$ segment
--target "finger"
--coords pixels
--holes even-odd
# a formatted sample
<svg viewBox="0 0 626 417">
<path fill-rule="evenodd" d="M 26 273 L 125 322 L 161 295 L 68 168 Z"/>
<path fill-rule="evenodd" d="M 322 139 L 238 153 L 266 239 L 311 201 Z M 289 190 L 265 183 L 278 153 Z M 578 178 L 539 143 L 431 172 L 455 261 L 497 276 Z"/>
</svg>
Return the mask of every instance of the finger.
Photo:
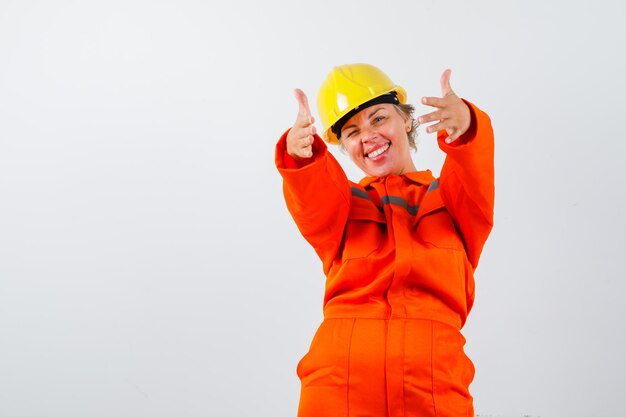
<svg viewBox="0 0 626 417">
<path fill-rule="evenodd" d="M 315 139 L 313 134 L 306 134 L 300 138 L 298 141 L 301 147 L 305 147 L 310 146 L 312 145 Z"/>
<path fill-rule="evenodd" d="M 303 134 L 308 134 L 311 126 L 309 122 L 306 117 L 299 114 L 298 115 L 294 124 L 293 129 L 297 131 L 298 136 L 301 136 Z"/>
<path fill-rule="evenodd" d="M 313 155 L 312 150 L 312 145 L 314 140 L 313 136 L 309 135 L 300 141 L 300 148 L 298 153 L 300 157 L 306 158 L 310 158 Z"/>
<path fill-rule="evenodd" d="M 454 94 L 450 84 L 451 73 L 451 69 L 446 69 L 442 74 L 440 80 L 442 95 L 442 97 L 446 97 L 450 95 Z"/>
<path fill-rule="evenodd" d="M 440 122 L 427 127 L 426 130 L 427 133 L 431 133 L 439 131 L 446 129 L 450 129 L 453 128 L 447 120 L 442 120 Z"/>
<path fill-rule="evenodd" d="M 422 97 L 421 102 L 426 105 L 433 107 L 437 107 L 439 108 L 446 107 L 444 106 L 451 104 L 445 98 L 431 97 Z"/>
<path fill-rule="evenodd" d="M 309 158 L 313 156 L 312 144 L 313 144 L 315 139 L 313 135 L 302 129 L 292 129 L 287 139 L 287 150 L 289 154 L 293 157 L 298 158 Z"/>
<path fill-rule="evenodd" d="M 448 137 L 445 139 L 445 143 L 449 144 L 457 140 L 460 136 L 458 131 L 454 129 L 449 129 L 448 132 Z"/>
<path fill-rule="evenodd" d="M 299 114 L 305 115 L 306 116 L 310 116 L 311 114 L 307 96 L 306 95 L 301 89 L 296 88 L 295 90 L 294 88 L 294 94 L 299 105 Z"/>
<path fill-rule="evenodd" d="M 312 135 L 307 135 L 298 141 L 299 146 L 302 150 L 303 149 L 312 145 L 314 139 Z"/>
<path fill-rule="evenodd" d="M 455 140 L 459 136 L 458 133 L 458 129 L 453 127 L 451 127 L 446 129 L 448 136 L 446 139 L 446 143 L 449 143 Z"/>
<path fill-rule="evenodd" d="M 300 127 L 306 127 L 313 124 L 315 121 L 314 117 L 310 113 L 310 109 L 306 95 L 303 91 L 299 89 L 295 89 L 294 94 L 299 105 L 299 108 L 295 123 L 293 124 Z"/>
<path fill-rule="evenodd" d="M 439 110 L 423 115 L 419 116 L 417 120 L 421 124 L 430 122 L 437 121 L 448 118 L 449 116 L 449 112 L 444 110 Z"/>
<path fill-rule="evenodd" d="M 445 142 L 449 144 L 455 141 L 460 137 L 460 133 L 458 129 L 449 125 L 445 120 L 441 122 L 436 124 L 428 127 L 426 130 L 427 133 L 431 133 L 439 131 L 445 130 L 448 136 L 446 137 Z"/>
<path fill-rule="evenodd" d="M 314 126 L 311 126 L 303 128 L 293 127 L 289 133 L 289 135 L 287 138 L 288 143 L 288 147 L 293 151 L 297 150 L 303 147 L 311 145 L 314 141 L 314 137 L 316 134 L 316 130 Z"/>
<path fill-rule="evenodd" d="M 292 129 L 294 133 L 294 137 L 301 138 L 311 136 L 311 137 L 317 133 L 316 127 L 313 125 L 305 124 L 307 125 L 301 126 L 296 125 L 293 129 L 292 127 Z"/>
<path fill-rule="evenodd" d="M 304 114 L 299 112 L 297 116 L 294 124 L 294 128 L 303 129 L 307 130 L 307 133 L 315 134 L 316 133 L 314 124 L 315 120 L 312 116 Z"/>
</svg>

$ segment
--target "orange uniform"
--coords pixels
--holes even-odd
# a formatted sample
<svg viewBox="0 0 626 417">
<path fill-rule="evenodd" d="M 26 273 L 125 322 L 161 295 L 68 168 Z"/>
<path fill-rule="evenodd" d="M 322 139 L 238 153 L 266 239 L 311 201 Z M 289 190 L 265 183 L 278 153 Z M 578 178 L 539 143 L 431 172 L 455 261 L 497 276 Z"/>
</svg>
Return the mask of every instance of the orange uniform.
<svg viewBox="0 0 626 417">
<path fill-rule="evenodd" d="M 484 244 L 492 227 L 494 192 L 493 157 L 493 133 L 489 117 L 467 101 L 472 115 L 471 128 L 453 144 L 444 143 L 445 133 L 438 134 L 438 144 L 447 156 L 438 180 L 429 171 L 365 178 L 357 184 L 348 180 L 343 170 L 318 136 L 313 145 L 314 158 L 300 166 L 286 152 L 286 134 L 279 140 L 276 150 L 276 164 L 283 178 L 286 203 L 300 231 L 321 258 L 326 278 L 323 321 L 314 337 L 309 351 L 298 364 L 297 372 L 302 384 L 298 417 L 378 417 L 473 416 L 472 398 L 468 389 L 474 375 L 474 367 L 463 351 L 465 340 L 460 332 L 474 301 L 474 273 Z"/>
</svg>

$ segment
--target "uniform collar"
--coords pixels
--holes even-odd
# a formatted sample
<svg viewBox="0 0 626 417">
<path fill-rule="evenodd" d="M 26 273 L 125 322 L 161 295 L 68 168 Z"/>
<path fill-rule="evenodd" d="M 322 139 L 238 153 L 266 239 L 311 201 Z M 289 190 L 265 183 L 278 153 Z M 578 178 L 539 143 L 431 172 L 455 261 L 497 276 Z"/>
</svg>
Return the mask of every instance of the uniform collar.
<svg viewBox="0 0 626 417">
<path fill-rule="evenodd" d="M 401 177 L 405 178 L 415 183 L 422 185 L 430 184 L 435 178 L 433 176 L 430 170 L 423 171 L 418 171 L 406 173 L 401 175 Z M 386 177 L 375 177 L 367 176 L 362 179 L 359 183 L 360 186 L 366 187 L 373 183 L 378 182 L 384 179 Z"/>
</svg>

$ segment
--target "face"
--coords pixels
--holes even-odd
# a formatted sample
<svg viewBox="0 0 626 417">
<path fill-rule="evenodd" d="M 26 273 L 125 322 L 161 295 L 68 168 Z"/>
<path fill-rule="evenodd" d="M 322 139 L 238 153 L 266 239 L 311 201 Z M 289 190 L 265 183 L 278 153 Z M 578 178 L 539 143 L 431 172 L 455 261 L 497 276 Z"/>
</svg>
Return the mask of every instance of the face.
<svg viewBox="0 0 626 417">
<path fill-rule="evenodd" d="M 408 172 L 417 171 L 411 158 L 410 148 L 407 134 L 411 128 L 411 120 L 402 116 L 393 104 L 383 103 L 366 108 L 355 115 L 346 122 L 341 131 L 341 141 L 352 161 L 369 176 L 384 176 L 392 174 L 399 175 Z"/>
</svg>

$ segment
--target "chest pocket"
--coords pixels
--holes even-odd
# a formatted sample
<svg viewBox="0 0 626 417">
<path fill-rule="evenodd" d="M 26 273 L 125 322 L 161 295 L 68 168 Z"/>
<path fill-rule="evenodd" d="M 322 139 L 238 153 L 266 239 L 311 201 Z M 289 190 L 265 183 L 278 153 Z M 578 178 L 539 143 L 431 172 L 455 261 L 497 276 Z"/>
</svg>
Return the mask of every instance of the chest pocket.
<svg viewBox="0 0 626 417">
<path fill-rule="evenodd" d="M 415 232 L 417 239 L 423 243 L 429 244 L 439 248 L 447 249 L 464 250 L 464 244 L 462 238 L 442 200 L 439 189 L 431 191 L 426 195 L 416 216 L 415 223 Z"/>
<path fill-rule="evenodd" d="M 357 197 L 352 197 L 352 204 L 346 225 L 343 238 L 341 256 L 343 261 L 367 257 L 377 250 L 381 245 L 387 233 L 387 227 L 385 217 L 371 200 Z"/>
</svg>

